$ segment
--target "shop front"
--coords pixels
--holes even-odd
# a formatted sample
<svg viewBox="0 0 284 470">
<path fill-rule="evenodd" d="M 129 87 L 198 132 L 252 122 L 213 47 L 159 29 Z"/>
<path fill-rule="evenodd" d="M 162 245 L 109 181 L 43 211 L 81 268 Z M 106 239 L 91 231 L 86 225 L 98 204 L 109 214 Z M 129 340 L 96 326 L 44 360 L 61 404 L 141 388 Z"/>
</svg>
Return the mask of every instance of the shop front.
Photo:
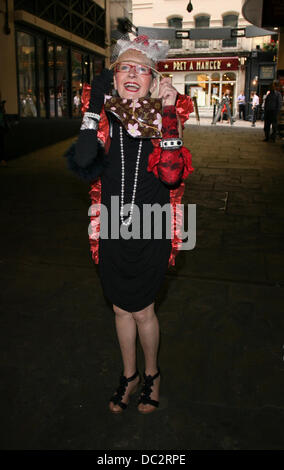
<svg viewBox="0 0 284 470">
<path fill-rule="evenodd" d="M 41 118 L 80 117 L 81 94 L 84 81 L 90 83 L 94 75 L 99 74 L 104 65 L 104 57 L 97 55 L 90 51 L 82 49 L 78 46 L 73 46 L 59 39 L 24 28 L 18 28 L 16 32 L 17 72 L 19 108 L 20 118 L 30 117 Z"/>
<path fill-rule="evenodd" d="M 15 0 L 0 1 L 0 6 L 5 14 L 0 15 L 0 62 L 1 66 L 0 81 L 0 89 L 1 99 L 5 101 L 6 115 L 11 132 L 6 132 L 6 153 L 8 158 L 13 158 L 18 156 L 69 138 L 78 134 L 81 120 L 81 99 L 84 82 L 90 83 L 94 76 L 100 73 L 109 60 L 109 5 L 102 0 L 86 0 L 82 1 L 64 0 L 41 1 Z"/>
<path fill-rule="evenodd" d="M 200 114 L 211 116 L 215 106 L 221 100 L 224 94 L 230 92 L 233 114 L 237 109 L 237 97 L 245 77 L 241 77 L 242 72 L 239 68 L 239 61 L 238 57 L 216 57 L 208 58 L 202 58 L 170 59 L 159 62 L 159 70 L 163 75 L 172 77 L 172 82 L 179 92 L 196 98 L 196 100 Z"/>
</svg>

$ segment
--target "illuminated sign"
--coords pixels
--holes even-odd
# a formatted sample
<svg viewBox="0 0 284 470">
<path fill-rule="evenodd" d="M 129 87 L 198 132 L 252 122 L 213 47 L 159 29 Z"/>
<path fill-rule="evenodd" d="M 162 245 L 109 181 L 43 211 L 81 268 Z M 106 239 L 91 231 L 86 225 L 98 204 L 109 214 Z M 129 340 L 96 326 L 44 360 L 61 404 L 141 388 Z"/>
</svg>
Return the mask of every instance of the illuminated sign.
<svg viewBox="0 0 284 470">
<path fill-rule="evenodd" d="M 239 61 L 238 57 L 220 57 L 218 58 L 202 58 L 180 59 L 181 58 L 174 59 L 170 59 L 163 61 L 158 62 L 158 70 L 161 72 L 167 72 L 190 71 L 217 71 L 221 70 L 223 71 L 238 70 L 239 66 Z"/>
</svg>

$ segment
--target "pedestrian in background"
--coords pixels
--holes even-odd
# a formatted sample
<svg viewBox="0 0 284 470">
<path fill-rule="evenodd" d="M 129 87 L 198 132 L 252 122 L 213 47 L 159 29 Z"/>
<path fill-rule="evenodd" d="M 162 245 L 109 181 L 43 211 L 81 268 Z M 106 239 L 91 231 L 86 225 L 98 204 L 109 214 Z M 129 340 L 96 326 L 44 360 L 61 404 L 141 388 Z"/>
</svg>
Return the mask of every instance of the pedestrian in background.
<svg viewBox="0 0 284 470">
<path fill-rule="evenodd" d="M 227 120 L 227 124 L 229 124 L 229 119 L 231 124 L 233 123 L 232 115 L 231 110 L 231 104 L 232 98 L 230 94 L 230 90 L 226 90 L 222 100 L 223 106 L 221 112 L 221 121 L 223 124 L 224 115 L 225 113 L 225 119 Z"/>
<path fill-rule="evenodd" d="M 255 123 L 257 119 L 258 112 L 259 106 L 259 97 L 256 92 L 252 92 L 252 127 L 255 127 Z"/>
<path fill-rule="evenodd" d="M 262 97 L 261 110 L 261 120 L 264 121 L 264 115 L 265 101 L 267 96 L 269 95 L 270 91 L 269 89 Z"/>
<path fill-rule="evenodd" d="M 271 141 L 275 143 L 276 137 L 277 127 L 279 114 L 282 107 L 282 97 L 280 92 L 278 91 L 279 87 L 279 82 L 275 80 L 272 84 L 270 93 L 266 96 L 264 108 L 264 130 L 265 136 L 264 141 L 269 141 L 270 137 L 270 128 L 272 125 Z"/>
<path fill-rule="evenodd" d="M 237 100 L 239 107 L 239 119 L 241 119 L 245 120 L 245 109 L 246 101 L 245 96 L 243 91 L 242 90 L 240 94 L 237 99 Z"/>
</svg>

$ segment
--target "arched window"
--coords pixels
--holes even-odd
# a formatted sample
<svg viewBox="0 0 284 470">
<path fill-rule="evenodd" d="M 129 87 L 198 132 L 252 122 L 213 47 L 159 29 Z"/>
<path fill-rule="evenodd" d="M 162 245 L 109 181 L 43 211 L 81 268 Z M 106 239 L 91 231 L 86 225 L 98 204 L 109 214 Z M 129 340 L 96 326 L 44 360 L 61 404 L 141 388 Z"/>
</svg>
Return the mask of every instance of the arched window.
<svg viewBox="0 0 284 470">
<path fill-rule="evenodd" d="M 182 18 L 180 17 L 173 17 L 168 19 L 168 25 L 169 27 L 173 27 L 176 29 L 182 29 Z M 169 45 L 171 49 L 177 49 L 182 48 L 182 38 L 176 38 L 178 39 L 169 40 Z"/>
<path fill-rule="evenodd" d="M 223 27 L 234 27 L 234 28 L 238 26 L 238 15 L 236 14 L 228 14 L 223 16 Z M 236 47 L 237 45 L 237 38 L 233 38 L 231 39 L 224 39 L 222 43 L 223 47 Z"/>
<path fill-rule="evenodd" d="M 201 15 L 195 18 L 195 28 L 209 27 L 210 25 L 210 16 L 208 15 Z M 208 48 L 209 46 L 209 42 L 207 39 L 203 39 L 201 40 L 195 40 L 195 48 Z"/>
<path fill-rule="evenodd" d="M 220 81 L 220 74 L 216 72 L 215 74 L 215 72 L 211 74 L 211 80 L 214 81 Z"/>
<path fill-rule="evenodd" d="M 236 74 L 233 72 L 227 72 L 223 74 L 222 78 L 223 82 L 226 81 L 235 81 L 236 79 Z"/>
</svg>

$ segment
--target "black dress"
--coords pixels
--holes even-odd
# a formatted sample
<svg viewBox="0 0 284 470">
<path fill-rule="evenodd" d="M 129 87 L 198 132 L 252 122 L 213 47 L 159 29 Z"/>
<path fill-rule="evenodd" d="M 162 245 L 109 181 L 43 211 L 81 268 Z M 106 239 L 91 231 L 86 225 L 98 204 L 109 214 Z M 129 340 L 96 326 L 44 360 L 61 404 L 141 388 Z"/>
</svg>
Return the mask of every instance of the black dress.
<svg viewBox="0 0 284 470">
<path fill-rule="evenodd" d="M 103 227 L 108 236 L 102 235 L 103 223 L 101 211 L 101 225 L 99 247 L 99 271 L 103 289 L 106 296 L 111 303 L 129 312 L 136 312 L 148 306 L 154 301 L 163 281 L 166 272 L 171 251 L 171 240 L 169 234 L 170 217 L 165 215 L 170 213 L 164 212 L 160 239 L 154 238 L 154 215 L 150 215 L 151 223 L 150 238 L 143 239 L 143 204 L 153 204 L 157 203 L 163 206 L 167 204 L 170 208 L 170 192 L 167 186 L 154 176 L 152 172 L 147 172 L 148 157 L 152 150 L 153 146 L 150 139 L 143 139 L 137 184 L 135 203 L 140 210 L 140 239 L 134 238 L 125 239 L 121 234 L 121 230 L 115 231 L 117 238 L 111 237 L 111 223 L 116 227 L 121 226 L 121 221 L 119 216 L 121 189 L 121 155 L 119 134 L 120 130 L 120 124 L 115 118 L 111 118 L 112 126 L 112 135 L 110 149 L 107 157 L 108 163 L 101 177 L 102 186 L 101 193 L 101 203 L 108 209 L 108 225 Z M 123 136 L 125 168 L 124 204 L 131 203 L 139 142 L 139 138 L 132 137 L 123 129 Z M 115 209 L 111 215 L 111 196 L 116 196 L 116 204 Z M 133 223 L 129 228 L 130 232 L 133 228 L 134 216 Z"/>
</svg>

